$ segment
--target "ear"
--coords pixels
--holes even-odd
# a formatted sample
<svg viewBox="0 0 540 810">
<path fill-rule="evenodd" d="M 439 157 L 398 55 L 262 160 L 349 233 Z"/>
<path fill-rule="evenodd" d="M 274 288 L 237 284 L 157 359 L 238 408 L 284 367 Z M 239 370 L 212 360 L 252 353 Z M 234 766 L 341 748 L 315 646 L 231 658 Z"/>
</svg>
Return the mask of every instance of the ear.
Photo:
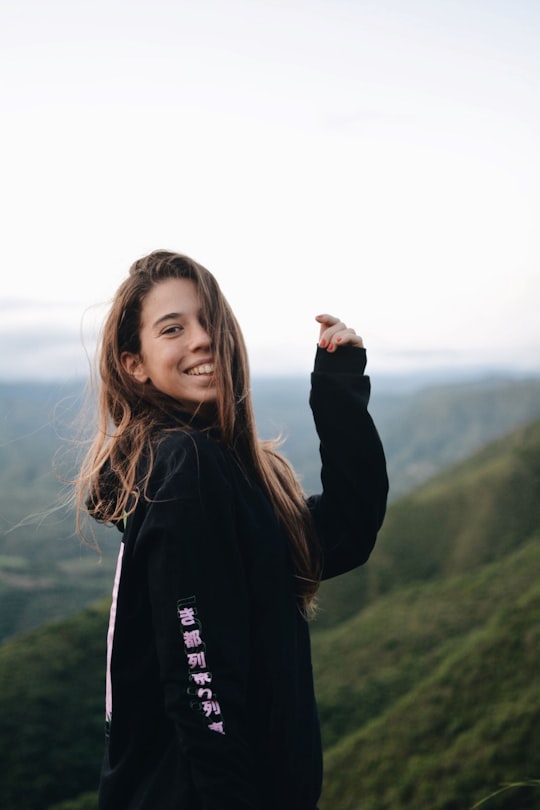
<svg viewBox="0 0 540 810">
<path fill-rule="evenodd" d="M 128 352 L 123 352 L 121 356 L 121 363 L 126 372 L 138 382 L 143 383 L 147 382 L 149 378 L 145 371 L 141 357 L 137 354 L 133 354 Z"/>
</svg>

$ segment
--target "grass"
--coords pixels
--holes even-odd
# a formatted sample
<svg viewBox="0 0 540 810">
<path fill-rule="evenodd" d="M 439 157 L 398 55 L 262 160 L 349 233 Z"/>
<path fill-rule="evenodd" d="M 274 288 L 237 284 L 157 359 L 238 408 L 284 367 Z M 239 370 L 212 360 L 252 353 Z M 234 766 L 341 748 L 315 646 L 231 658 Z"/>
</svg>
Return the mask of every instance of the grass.
<svg viewBox="0 0 540 810">
<path fill-rule="evenodd" d="M 362 810 L 407 810 L 411 807 L 433 810 L 463 810 L 489 795 L 512 774 L 519 781 L 540 770 L 540 687 L 537 652 L 540 644 L 540 584 L 536 568 L 533 583 L 509 600 L 502 602 L 484 623 L 465 632 L 437 663 L 425 668 L 412 687 L 391 701 L 372 718 L 333 746 L 326 758 L 326 780 L 321 809 Z M 515 808 L 505 793 L 493 798 L 497 810 Z M 534 810 L 535 797 L 523 798 L 520 810 Z"/>
</svg>

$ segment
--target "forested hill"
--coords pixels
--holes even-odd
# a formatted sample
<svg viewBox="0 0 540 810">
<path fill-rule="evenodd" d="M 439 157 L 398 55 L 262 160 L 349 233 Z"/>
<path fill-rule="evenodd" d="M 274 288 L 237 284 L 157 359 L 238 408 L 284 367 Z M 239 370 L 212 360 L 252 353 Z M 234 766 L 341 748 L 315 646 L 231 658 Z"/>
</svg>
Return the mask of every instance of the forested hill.
<svg viewBox="0 0 540 810">
<path fill-rule="evenodd" d="M 92 409 L 82 411 L 84 384 L 76 382 L 63 384 L 0 384 L 0 640 L 49 620 L 74 613 L 98 597 L 109 593 L 118 540 L 115 530 L 100 529 L 96 534 L 102 550 L 102 559 L 75 535 L 73 510 L 61 506 L 69 491 L 60 485 L 59 476 L 69 477 L 84 446 L 77 441 L 88 433 L 94 415 Z M 389 465 L 392 499 L 406 492 L 441 469 L 465 457 L 490 440 L 540 415 L 540 379 L 512 380 L 503 378 L 419 388 L 390 385 L 387 379 L 379 388 L 374 378 L 371 409 L 384 442 Z M 318 444 L 307 406 L 309 379 L 270 378 L 253 381 L 254 399 L 259 430 L 266 439 L 283 433 L 283 449 L 301 476 L 306 492 L 319 490 Z M 392 577 L 384 574 L 381 580 L 388 584 Z M 359 605 L 350 602 L 350 610 Z"/>
<path fill-rule="evenodd" d="M 530 781 L 540 774 L 540 687 L 538 651 L 540 642 L 540 533 L 538 494 L 540 479 L 540 420 L 504 437 L 390 506 L 387 523 L 369 566 L 376 572 L 369 601 L 345 619 L 341 591 L 323 593 L 322 611 L 327 620 L 313 624 L 314 669 L 326 752 L 326 778 L 321 810 L 424 810 L 466 810 L 507 783 L 532 783 L 502 791 L 485 805 L 490 810 L 533 810 L 540 806 L 540 790 Z M 0 646 L 0 755 L 3 798 L 9 810 L 89 810 L 95 806 L 95 787 L 102 747 L 102 695 L 108 599 L 80 615 L 18 637 Z"/>
<path fill-rule="evenodd" d="M 540 378 L 520 379 L 497 377 L 427 386 L 383 378 L 379 386 L 376 374 L 372 379 L 370 408 L 384 443 L 389 469 L 392 499 L 406 493 L 444 468 L 469 456 L 487 443 L 540 416 Z M 305 416 L 309 381 L 286 379 L 254 380 L 254 398 L 260 431 L 267 437 L 282 432 L 287 440 L 284 449 L 302 475 L 306 490 L 313 491 L 319 486 L 319 463 L 316 438 L 310 420 Z"/>
<path fill-rule="evenodd" d="M 313 633 L 316 681 L 325 742 L 327 780 L 321 810 L 408 810 L 413 807 L 434 810 L 468 810 L 486 797 L 485 810 L 538 810 L 540 800 L 540 420 L 500 440 L 391 506 L 386 524 L 372 559 L 363 571 L 369 576 L 352 578 L 344 589 L 344 578 L 325 594 L 327 627 Z M 366 606 L 340 622 L 354 600 Z M 368 587 L 366 599 L 359 589 Z"/>
<path fill-rule="evenodd" d="M 540 529 L 540 421 L 535 421 L 494 442 L 464 461 L 442 472 L 413 492 L 397 500 L 389 511 L 369 564 L 322 586 L 320 626 L 333 626 L 380 596 L 407 585 L 445 576 L 452 576 L 474 571 L 488 563 L 501 559 Z"/>
</svg>

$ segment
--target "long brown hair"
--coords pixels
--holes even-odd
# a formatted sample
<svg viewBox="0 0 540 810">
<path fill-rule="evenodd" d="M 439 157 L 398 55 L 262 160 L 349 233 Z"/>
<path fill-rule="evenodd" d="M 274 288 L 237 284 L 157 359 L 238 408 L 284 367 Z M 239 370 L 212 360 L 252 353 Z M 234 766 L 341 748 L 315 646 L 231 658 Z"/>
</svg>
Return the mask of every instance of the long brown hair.
<svg viewBox="0 0 540 810">
<path fill-rule="evenodd" d="M 140 497 L 144 495 L 152 467 L 153 441 L 160 428 L 175 426 L 189 430 L 189 423 L 175 400 L 161 393 L 150 384 L 137 382 L 122 364 L 122 353 L 139 354 L 142 305 L 146 296 L 156 284 L 170 278 L 190 279 L 196 284 L 200 301 L 201 317 L 210 337 L 214 359 L 216 387 L 216 425 L 222 442 L 233 451 L 243 468 L 252 472 L 265 490 L 277 517 L 290 541 L 290 551 L 298 585 L 297 592 L 306 613 L 312 612 L 320 578 L 320 565 L 312 523 L 299 482 L 285 458 L 277 452 L 275 443 L 262 441 L 257 436 L 250 390 L 248 359 L 243 336 L 237 321 L 216 280 L 208 270 L 187 256 L 160 249 L 133 263 L 128 277 L 117 291 L 103 329 L 99 357 L 99 388 L 97 433 L 82 464 L 76 487 L 79 526 L 82 513 L 87 510 L 99 522 L 118 522 L 133 512 Z M 143 454 L 150 460 L 144 480 L 138 480 Z"/>
</svg>

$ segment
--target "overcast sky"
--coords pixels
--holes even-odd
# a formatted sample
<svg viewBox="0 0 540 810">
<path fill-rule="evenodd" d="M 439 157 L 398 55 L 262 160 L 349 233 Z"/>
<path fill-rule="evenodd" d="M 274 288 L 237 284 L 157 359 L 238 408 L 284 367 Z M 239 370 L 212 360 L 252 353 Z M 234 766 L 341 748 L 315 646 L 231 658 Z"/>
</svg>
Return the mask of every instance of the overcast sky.
<svg viewBox="0 0 540 810">
<path fill-rule="evenodd" d="M 364 336 L 372 368 L 386 371 L 482 364 L 540 371 L 539 160 L 540 3 L 533 0 L 49 0 L 0 0 L 0 32 L 2 73 L 0 378 L 83 374 L 104 307 L 136 257 L 159 247 L 188 253 L 214 272 L 244 327 L 254 373 L 290 373 L 309 370 L 318 329 L 312 317 L 323 310 L 339 315 Z"/>
</svg>

